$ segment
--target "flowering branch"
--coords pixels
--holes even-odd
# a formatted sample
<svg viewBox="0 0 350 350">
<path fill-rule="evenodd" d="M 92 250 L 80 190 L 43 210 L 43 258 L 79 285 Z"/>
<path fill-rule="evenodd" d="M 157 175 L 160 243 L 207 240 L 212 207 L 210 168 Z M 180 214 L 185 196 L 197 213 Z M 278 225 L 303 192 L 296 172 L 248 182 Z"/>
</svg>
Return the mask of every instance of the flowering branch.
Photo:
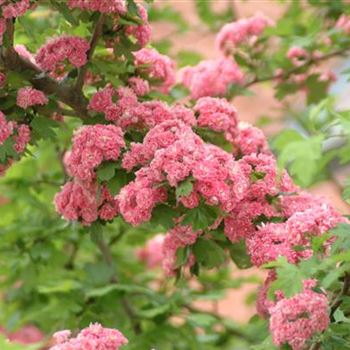
<svg viewBox="0 0 350 350">
<path fill-rule="evenodd" d="M 64 83 L 60 83 L 48 76 L 32 63 L 22 58 L 13 48 L 7 49 L 1 46 L 0 51 L 0 64 L 7 70 L 16 72 L 24 76 L 26 80 L 28 79 L 34 87 L 48 95 L 54 94 L 57 98 L 60 101 L 72 108 L 76 113 L 77 117 L 83 119 L 88 118 L 87 106 L 88 102 L 86 98 L 81 93 L 77 93 L 74 87 Z"/>
<path fill-rule="evenodd" d="M 77 91 L 77 92 L 81 93 L 82 88 L 84 84 L 84 81 L 88 66 L 88 64 L 94 52 L 103 29 L 103 25 L 105 21 L 106 16 L 102 13 L 96 23 L 95 29 L 90 42 L 90 48 L 87 54 L 87 61 L 85 65 L 80 68 L 77 79 L 75 87 Z"/>
<path fill-rule="evenodd" d="M 294 68 L 281 74 L 281 78 L 286 79 L 287 79 L 292 75 L 299 72 L 308 67 L 314 64 L 318 64 L 319 62 L 327 60 L 337 56 L 340 56 L 346 54 L 350 49 L 349 47 L 345 47 L 347 48 L 340 49 L 316 58 L 315 57 L 311 58 L 301 65 Z M 274 80 L 279 77 L 274 74 L 275 75 L 271 75 L 264 77 L 260 78 L 256 76 L 255 77 L 254 79 L 244 85 L 244 88 L 247 88 L 253 85 L 264 82 Z"/>
</svg>

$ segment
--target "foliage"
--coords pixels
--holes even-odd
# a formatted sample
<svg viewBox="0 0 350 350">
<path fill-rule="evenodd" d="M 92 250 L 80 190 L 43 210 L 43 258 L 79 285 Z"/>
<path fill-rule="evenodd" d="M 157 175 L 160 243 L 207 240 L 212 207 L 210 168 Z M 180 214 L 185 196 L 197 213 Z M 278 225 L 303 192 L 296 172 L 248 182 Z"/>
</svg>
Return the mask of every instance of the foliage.
<svg viewBox="0 0 350 350">
<path fill-rule="evenodd" d="M 69 7 L 65 1 L 30 1 L 37 6 L 16 18 L 6 21 L 6 30 L 0 50 L 0 73 L 6 77 L 0 88 L 0 108 L 13 128 L 13 134 L 0 143 L 0 174 L 7 167 L 6 175 L 0 179 L 0 193 L 5 197 L 0 209 L 0 277 L 1 303 L 0 323 L 9 333 L 29 324 L 37 326 L 48 340 L 53 332 L 62 329 L 80 330 L 93 322 L 121 330 L 130 341 L 124 349 L 231 349 L 277 349 L 269 331 L 269 320 L 256 315 L 247 324 L 242 325 L 199 306 L 201 302 L 217 302 L 226 296 L 228 290 L 262 282 L 257 276 L 237 277 L 236 271 L 257 265 L 276 274 L 266 291 L 268 302 L 277 303 L 281 294 L 288 299 L 302 294 L 305 280 L 318 280 L 313 292 L 328 296 L 330 327 L 306 340 L 308 349 L 350 349 L 349 317 L 350 303 L 350 225 L 325 205 L 335 219 L 326 216 L 306 233 L 302 246 L 293 245 L 291 253 L 303 257 L 295 261 L 283 255 L 262 264 L 253 261 L 248 246 L 252 241 L 240 234 L 244 224 L 236 220 L 232 235 L 227 232 L 227 222 L 241 217 L 234 207 L 226 210 L 218 198 L 199 198 L 196 206 L 184 205 L 191 195 L 203 190 L 192 173 L 174 185 L 164 175 L 145 196 L 140 195 L 133 205 L 149 200 L 157 190 L 166 190 L 168 199 L 153 203 L 149 219 L 135 224 L 119 214 L 107 219 L 99 214 L 89 223 L 80 218 L 69 221 L 59 217 L 54 205 L 55 194 L 69 181 L 80 186 L 84 184 L 67 164 L 66 152 L 72 148 L 82 126 L 114 126 L 118 121 L 107 118 L 107 109 L 92 108 L 94 96 L 110 86 L 119 92 L 110 97 L 114 105 L 123 98 L 121 92 L 136 77 L 150 85 L 150 91 L 133 95 L 142 106 L 156 102 L 165 110 L 150 113 L 152 117 L 172 112 L 176 102 L 184 102 L 198 124 L 188 129 L 205 144 L 215 145 L 241 165 L 244 155 L 233 140 L 238 129 L 235 111 L 229 111 L 236 131 L 220 129 L 220 123 L 200 124 L 201 113 L 190 88 L 183 83 L 175 84 L 175 79 L 166 85 L 173 68 L 165 56 L 156 56 L 169 76 L 162 76 L 157 69 L 149 73 L 155 62 L 137 64 L 134 53 L 156 47 L 163 53 L 171 52 L 171 39 L 152 44 L 142 42 L 147 33 L 149 22 L 171 22 L 175 27 L 174 35 L 184 35 L 192 28 L 171 5 L 157 6 L 147 1 L 148 21 L 134 0 L 127 0 L 127 11 L 115 14 Z M 230 83 L 223 95 L 231 100 L 240 95 L 250 96 L 253 85 L 272 81 L 276 99 L 284 102 L 286 117 L 295 127 L 283 131 L 269 141 L 281 168 L 287 168 L 298 185 L 306 187 L 317 181 L 331 176 L 334 165 L 350 163 L 350 110 L 337 108 L 336 98 L 328 93 L 332 80 L 324 78 L 319 64 L 333 57 L 347 54 L 350 47 L 350 35 L 334 25 L 341 15 L 350 13 L 350 5 L 340 0 L 318 2 L 286 1 L 286 11 L 280 19 L 227 56 L 236 61 L 244 76 L 244 83 Z M 131 184 L 137 183 L 139 175 L 149 162 L 146 158 L 151 151 L 151 160 L 163 151 L 145 143 L 155 125 L 143 124 L 141 119 L 130 127 L 122 127 L 125 146 L 120 146 L 120 158 L 105 157 L 92 169 L 96 179 L 93 196 L 99 211 L 105 202 L 109 205 Z M 89 44 L 85 63 L 77 66 L 66 57 L 56 71 L 42 71 L 37 62 L 29 64 L 12 46 L 23 45 L 31 52 L 39 52 L 49 38 L 64 36 L 84 37 Z M 158 266 L 149 266 L 149 260 L 142 258 L 142 252 L 157 234 L 176 236 L 179 224 L 190 229 L 177 243 L 171 278 Z M 264 196 L 260 201 L 274 209 L 274 214 L 258 213 L 250 223 L 257 233 L 265 227 L 279 227 L 288 221 L 288 215 L 281 212 L 279 199 L 291 197 L 296 193 L 280 191 L 276 194 Z M 213 2 L 195 0 L 200 21 L 214 32 L 238 15 L 231 6 L 219 13 L 213 10 Z M 31 86 L 45 93 L 48 102 L 23 109 L 17 103 L 18 89 Z M 127 169 L 121 160 L 135 144 L 144 146 L 145 165 L 141 161 L 132 169 Z M 174 55 L 179 67 L 196 66 L 203 58 L 196 52 L 183 50 Z M 257 187 L 269 179 L 269 174 L 250 163 L 249 185 Z M 28 126 L 31 136 L 23 153 L 16 151 L 20 125 Z M 26 346 L 8 342 L 1 336 L 0 348 L 6 350 L 36 350 L 38 346 Z M 287 55 L 292 47 L 303 48 L 309 55 L 296 64 Z M 287 103 L 295 94 L 304 95 L 306 107 L 302 112 Z M 350 178 L 344 189 L 344 200 L 350 204 Z M 258 147 L 258 155 L 270 155 L 263 144 Z M 270 244 L 275 247 L 282 243 L 278 236 Z M 152 258 L 161 253 L 160 247 L 151 251 Z M 147 184 L 135 189 L 136 195 L 147 188 Z M 112 198 L 103 199 L 104 187 Z M 208 165 L 216 157 L 209 152 Z M 289 344 L 282 344 L 278 349 L 290 349 Z M 348 78 L 349 70 L 343 70 L 342 77 Z M 214 176 L 225 167 L 221 162 Z M 229 198 L 243 194 L 229 192 Z M 282 170 L 274 176 L 280 181 Z M 243 180 L 242 172 L 234 180 Z M 87 145 L 97 140 L 88 138 Z M 132 115 L 124 111 L 123 118 Z"/>
</svg>

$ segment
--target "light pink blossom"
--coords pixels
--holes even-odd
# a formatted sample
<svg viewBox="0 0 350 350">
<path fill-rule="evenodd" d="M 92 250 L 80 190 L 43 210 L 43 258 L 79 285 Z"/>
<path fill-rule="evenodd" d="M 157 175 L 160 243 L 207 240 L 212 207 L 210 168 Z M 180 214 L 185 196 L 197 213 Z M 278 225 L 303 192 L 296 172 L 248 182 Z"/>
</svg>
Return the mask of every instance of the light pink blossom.
<svg viewBox="0 0 350 350">
<path fill-rule="evenodd" d="M 183 85 L 189 89 L 193 99 L 197 99 L 206 96 L 224 96 L 228 91 L 230 84 L 242 84 L 244 80 L 244 75 L 236 63 L 232 58 L 220 58 L 218 59 L 201 61 L 198 65 L 191 67 L 189 66 L 182 69 L 180 73 L 180 79 Z"/>
<path fill-rule="evenodd" d="M 98 350 L 119 350 L 121 346 L 126 345 L 128 341 L 123 334 L 119 331 L 115 329 L 107 328 L 102 327 L 100 324 L 96 323 L 94 324 L 90 324 L 90 326 L 80 331 L 76 337 L 71 337 L 70 331 L 62 331 L 55 333 L 54 338 L 57 343 L 49 350 L 85 350 L 89 349 Z"/>
</svg>

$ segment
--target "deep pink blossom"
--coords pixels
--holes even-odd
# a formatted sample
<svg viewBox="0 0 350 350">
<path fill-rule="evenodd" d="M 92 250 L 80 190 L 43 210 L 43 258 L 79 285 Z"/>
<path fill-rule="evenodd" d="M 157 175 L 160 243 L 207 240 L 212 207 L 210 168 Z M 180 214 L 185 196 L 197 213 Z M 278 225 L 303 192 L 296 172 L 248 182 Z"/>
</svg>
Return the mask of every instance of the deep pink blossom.
<svg viewBox="0 0 350 350">
<path fill-rule="evenodd" d="M 37 53 L 35 58 L 38 65 L 42 70 L 53 72 L 61 76 L 62 65 L 66 60 L 74 66 L 79 68 L 87 62 L 87 53 L 89 49 L 89 43 L 83 38 L 78 37 L 74 36 L 62 36 L 57 38 L 51 39 L 43 46 L 39 49 Z"/>
<path fill-rule="evenodd" d="M 328 298 L 323 294 L 315 292 L 311 289 L 316 284 L 309 281 L 304 282 L 304 291 L 290 298 L 286 298 L 279 301 L 269 309 L 271 315 L 270 320 L 270 329 L 274 344 L 280 346 L 287 343 L 291 346 L 293 350 L 301 350 L 305 349 L 306 342 L 312 338 L 317 333 L 323 332 L 329 326 L 328 303 Z"/>
<path fill-rule="evenodd" d="M 268 143 L 263 131 L 245 122 L 239 122 L 233 142 L 235 146 L 234 153 L 238 155 L 248 155 L 254 153 L 270 153 Z"/>
<path fill-rule="evenodd" d="M 212 130 L 219 132 L 224 132 L 226 139 L 232 141 L 234 136 L 236 132 L 237 120 L 237 111 L 234 106 L 229 103 L 226 99 L 222 99 L 209 97 L 204 97 L 199 99 L 194 107 L 194 111 L 198 114 L 198 126 L 202 127 L 206 127 Z"/>
<path fill-rule="evenodd" d="M 143 23 L 139 25 L 133 25 L 127 26 L 126 31 L 127 34 L 135 37 L 139 45 L 142 47 L 146 46 L 149 42 L 151 38 L 152 30 L 151 26 L 148 21 L 148 15 L 146 10 L 142 5 L 138 4 L 138 9 L 141 19 Z"/>
<path fill-rule="evenodd" d="M 24 109 L 26 109 L 29 107 L 36 105 L 44 105 L 48 103 L 48 99 L 44 93 L 43 92 L 32 87 L 23 87 L 18 90 L 17 95 L 17 102 L 16 102 L 18 106 Z"/>
<path fill-rule="evenodd" d="M 13 138 L 15 142 L 14 148 L 17 153 L 23 153 L 25 149 L 30 140 L 31 134 L 31 132 L 29 126 L 24 124 L 22 124 L 17 127 L 17 134 Z"/>
<path fill-rule="evenodd" d="M 117 197 L 118 199 L 120 212 L 125 220 L 132 225 L 136 226 L 151 219 L 153 209 L 157 204 L 166 200 L 167 194 L 164 188 L 159 187 L 155 187 L 151 181 L 143 179 L 136 179 L 136 180 L 123 187 Z"/>
<path fill-rule="evenodd" d="M 143 96 L 149 93 L 150 90 L 149 83 L 148 81 L 143 79 L 139 77 L 133 77 L 128 80 L 128 81 L 129 86 L 131 87 L 137 96 Z"/>
<path fill-rule="evenodd" d="M 0 327 L 0 333 L 4 334 L 7 338 L 9 341 L 25 345 L 35 344 L 40 342 L 44 340 L 44 335 L 36 326 L 32 325 L 26 325 L 14 332 L 7 332 L 4 328 Z"/>
<path fill-rule="evenodd" d="M 102 327 L 100 324 L 96 323 L 94 324 L 90 324 L 90 326 L 80 331 L 76 337 L 71 337 L 70 331 L 61 331 L 54 334 L 54 338 L 57 344 L 50 348 L 50 350 L 89 350 L 87 349 L 96 350 L 119 350 L 120 347 L 127 344 L 128 341 L 123 334 L 119 331 L 115 329 L 107 328 Z"/>
<path fill-rule="evenodd" d="M 127 7 L 126 0 L 68 0 L 68 6 L 71 8 L 79 8 L 83 10 L 97 11 L 102 13 L 106 13 L 113 14 L 111 13 L 123 14 L 127 12 Z"/>
<path fill-rule="evenodd" d="M 135 62 L 134 62 L 137 70 L 147 75 L 150 80 L 153 86 L 154 82 L 154 88 L 164 93 L 168 93 L 173 85 L 174 85 L 176 80 L 175 75 L 175 62 L 167 56 L 160 54 L 157 50 L 149 48 L 144 48 L 136 52 L 134 52 Z"/>
<path fill-rule="evenodd" d="M 19 0 L 14 3 L 10 2 L 8 4 L 2 5 L 2 14 L 4 18 L 9 19 L 17 17 L 24 15 L 26 11 L 30 8 L 30 0 Z"/>
<path fill-rule="evenodd" d="M 73 141 L 72 150 L 69 155 L 65 158 L 66 165 L 70 174 L 84 181 L 92 181 L 95 177 L 95 169 L 104 161 L 116 161 L 119 157 L 121 149 L 126 146 L 123 137 L 123 133 L 119 127 L 112 125 L 105 125 L 97 124 L 90 126 L 83 126 L 74 134 Z"/>
<path fill-rule="evenodd" d="M 184 86 L 190 90 L 191 96 L 194 100 L 205 96 L 224 96 L 228 91 L 230 84 L 242 84 L 244 80 L 244 75 L 236 63 L 232 58 L 220 58 L 218 59 L 201 61 L 198 65 L 191 67 L 189 66 L 182 69 L 180 75 L 180 79 Z"/>
<path fill-rule="evenodd" d="M 4 143 L 11 135 L 13 132 L 13 125 L 12 123 L 7 121 L 5 116 L 0 110 L 0 145 Z"/>
</svg>

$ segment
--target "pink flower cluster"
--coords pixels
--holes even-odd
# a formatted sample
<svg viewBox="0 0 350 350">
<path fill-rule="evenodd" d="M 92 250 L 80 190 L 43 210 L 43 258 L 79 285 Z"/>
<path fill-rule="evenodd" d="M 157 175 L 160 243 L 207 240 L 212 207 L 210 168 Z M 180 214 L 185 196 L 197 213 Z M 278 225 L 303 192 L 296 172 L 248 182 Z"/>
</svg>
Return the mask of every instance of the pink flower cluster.
<svg viewBox="0 0 350 350">
<path fill-rule="evenodd" d="M 123 14 L 127 12 L 127 7 L 126 0 L 68 0 L 68 7 L 73 8 L 79 8 L 83 10 L 96 11 L 103 13 L 113 14 L 115 13 L 119 14 Z"/>
<path fill-rule="evenodd" d="M 19 154 L 23 153 L 28 143 L 29 143 L 31 134 L 29 126 L 23 124 L 19 124 L 14 121 L 7 121 L 5 116 L 0 110 L 0 147 L 8 138 L 12 137 L 14 143 L 13 147 L 15 152 Z M 7 158 L 5 164 L 0 164 L 0 174 L 3 175 L 9 166 L 13 163 L 13 159 Z"/>
<path fill-rule="evenodd" d="M 138 72 L 142 75 L 146 75 L 148 80 L 155 86 L 153 87 L 163 93 L 168 93 L 176 81 L 175 70 L 175 62 L 167 56 L 160 54 L 157 50 L 149 48 L 144 48 L 134 53 L 134 63 Z"/>
<path fill-rule="evenodd" d="M 80 331 L 76 337 L 72 337 L 69 330 L 60 331 L 55 333 L 53 337 L 55 341 L 56 345 L 50 348 L 50 350 L 85 350 L 89 349 L 98 350 L 119 350 L 121 346 L 126 345 L 128 342 L 127 338 L 119 331 L 115 329 L 107 328 L 102 327 L 100 324 L 96 323 Z"/>
<path fill-rule="evenodd" d="M 0 326 L 0 333 L 5 335 L 9 341 L 25 345 L 28 345 L 38 343 L 44 340 L 44 335 L 36 326 L 32 325 L 27 325 L 14 332 L 7 332 L 4 328 Z"/>
<path fill-rule="evenodd" d="M 14 4 L 12 1 L 6 0 L 0 0 L 0 7 L 1 11 L 0 20 L 0 45 L 2 45 L 3 40 L 3 36 L 6 31 L 6 20 L 15 18 L 24 15 L 26 11 L 30 9 L 30 0 L 22 0 L 16 1 Z"/>
<path fill-rule="evenodd" d="M 66 60 L 75 67 L 80 67 L 87 62 L 87 53 L 89 49 L 89 43 L 83 38 L 72 36 L 64 36 L 52 39 L 51 39 L 43 46 L 38 51 L 35 57 L 36 62 L 41 69 L 51 72 L 58 76 L 62 76 L 62 72 L 64 68 L 64 63 Z"/>
<path fill-rule="evenodd" d="M 132 127 L 141 129 L 154 127 L 162 122 L 167 120 L 178 119 L 192 125 L 196 122 L 193 112 L 181 105 L 177 105 L 170 107 L 166 104 L 162 102 L 154 100 L 155 101 L 138 102 L 135 92 L 130 88 L 122 87 L 116 89 L 108 86 L 97 92 L 91 99 L 88 108 L 93 111 L 104 113 L 106 120 L 110 121 L 124 130 Z M 136 88 L 133 87 L 134 90 L 141 90 L 136 92 L 143 93 L 144 88 L 147 89 L 147 85 Z M 145 85 L 138 77 L 131 82 L 135 82 L 139 85 Z M 115 98 L 118 101 L 114 102 Z"/>
<path fill-rule="evenodd" d="M 17 105 L 22 108 L 25 109 L 32 106 L 37 105 L 44 105 L 48 103 L 48 100 L 44 93 L 41 91 L 31 87 L 23 87 L 18 90 L 17 95 Z"/>
<path fill-rule="evenodd" d="M 90 182 L 96 178 L 95 169 L 104 161 L 116 161 L 119 157 L 121 149 L 125 147 L 125 144 L 122 131 L 119 127 L 112 125 L 105 125 L 97 124 L 92 126 L 85 126 L 79 129 L 74 135 L 72 149 L 68 156 L 65 159 L 65 163 L 69 174 L 77 178 L 82 181 L 86 181 Z"/>
<path fill-rule="evenodd" d="M 211 60 L 204 60 L 197 65 L 192 67 L 189 66 L 182 69 L 180 73 L 180 79 L 183 85 L 189 89 L 193 99 L 197 99 L 206 96 L 224 96 L 228 91 L 230 84 L 242 84 L 244 80 L 244 75 L 236 63 L 232 58 L 223 58 Z"/>
<path fill-rule="evenodd" d="M 22 0 L 16 1 L 14 4 L 12 1 L 2 0 L 0 3 L 2 12 L 2 16 L 6 19 L 9 19 L 18 17 L 24 15 L 26 11 L 30 9 L 30 0 Z"/>
<path fill-rule="evenodd" d="M 145 245 L 141 248 L 136 251 L 137 256 L 139 260 L 145 262 L 148 268 L 154 268 L 162 265 L 164 258 L 163 252 L 163 248 L 165 237 L 163 234 L 158 234 L 147 241 Z"/>
<path fill-rule="evenodd" d="M 127 26 L 125 31 L 127 35 L 131 35 L 136 38 L 138 44 L 142 47 L 146 46 L 149 42 L 151 38 L 152 30 L 151 26 L 148 21 L 148 14 L 146 10 L 142 5 L 138 4 L 138 9 L 140 16 L 140 17 L 143 22 L 142 24 L 134 26 Z"/>
<path fill-rule="evenodd" d="M 129 79 L 128 82 L 129 85 L 137 96 L 143 96 L 149 93 L 150 89 L 149 82 L 139 77 L 133 77 Z"/>
<path fill-rule="evenodd" d="M 68 173 L 75 178 L 74 181 L 66 183 L 62 189 L 55 197 L 55 202 L 56 210 L 67 220 L 75 221 L 79 220 L 85 225 L 89 225 L 99 218 L 106 221 L 112 220 L 119 212 L 118 202 L 109 192 L 105 185 L 99 186 L 96 181 L 96 170 L 101 163 L 105 161 L 117 161 L 120 155 L 121 149 L 125 147 L 122 130 L 118 127 L 113 125 L 103 125 L 97 124 L 92 126 L 85 126 L 79 129 L 73 139 L 73 143 L 72 150 L 66 154 L 64 161 Z"/>
<path fill-rule="evenodd" d="M 237 111 L 233 105 L 229 103 L 226 99 L 220 99 L 209 97 L 204 97 L 199 99 L 194 107 L 194 111 L 198 117 L 198 126 L 205 127 L 218 132 L 224 132 L 225 136 L 228 141 L 233 141 L 236 133 L 237 127 Z"/>
<path fill-rule="evenodd" d="M 306 342 L 316 334 L 325 331 L 329 325 L 328 304 L 328 298 L 323 294 L 315 292 L 311 289 L 317 284 L 312 280 L 308 280 L 304 282 L 304 291 L 290 298 L 283 298 L 269 309 L 271 315 L 270 320 L 270 329 L 274 344 L 281 346 L 288 343 L 293 350 L 301 350 L 305 349 Z"/>
<path fill-rule="evenodd" d="M 216 47 L 221 50 L 225 53 L 227 53 L 234 49 L 239 45 L 243 43 L 248 41 L 248 39 L 253 39 L 262 34 L 262 33 L 266 27 L 273 24 L 273 22 L 262 14 L 258 13 L 252 17 L 248 18 L 241 19 L 235 22 L 229 23 L 223 26 L 217 35 L 216 40 Z"/>
<path fill-rule="evenodd" d="M 59 193 L 56 194 L 54 202 L 55 202 L 56 211 L 60 213 L 66 220 L 73 221 L 81 221 L 83 225 L 89 225 L 99 218 L 106 221 L 112 220 L 119 213 L 118 203 L 116 199 L 110 194 L 106 186 L 99 187 L 96 183 L 84 183 L 77 181 L 72 182 L 67 182 Z"/>
<path fill-rule="evenodd" d="M 288 50 L 287 54 L 287 58 L 296 66 L 298 66 L 304 63 L 305 59 L 306 59 L 309 57 L 309 53 L 304 49 L 300 47 L 292 47 Z"/>
<path fill-rule="evenodd" d="M 336 28 L 342 31 L 346 34 L 350 34 L 350 16 L 343 14 L 342 14 L 337 21 L 335 27 Z"/>
</svg>

